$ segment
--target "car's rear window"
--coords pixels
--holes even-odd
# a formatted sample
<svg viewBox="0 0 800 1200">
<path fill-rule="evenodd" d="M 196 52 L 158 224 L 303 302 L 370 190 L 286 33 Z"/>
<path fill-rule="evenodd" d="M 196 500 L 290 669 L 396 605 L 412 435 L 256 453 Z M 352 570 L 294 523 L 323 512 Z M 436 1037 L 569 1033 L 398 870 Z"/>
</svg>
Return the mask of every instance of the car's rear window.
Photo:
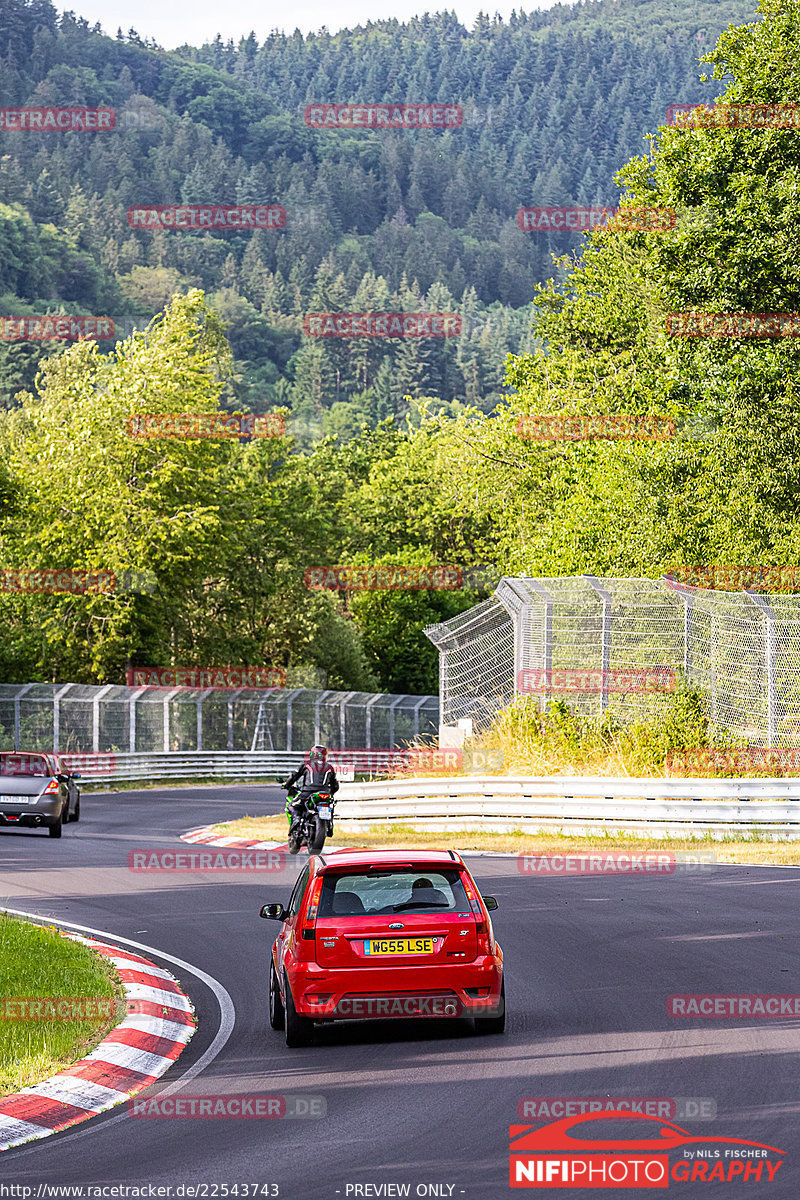
<svg viewBox="0 0 800 1200">
<path fill-rule="evenodd" d="M 0 776 L 33 777 L 50 775 L 50 768 L 46 758 L 42 755 L 13 753 L 0 753 Z"/>
<path fill-rule="evenodd" d="M 378 870 L 326 873 L 324 877 L 318 917 L 342 916 L 385 915 L 400 912 L 471 912 L 459 869 L 432 870 L 424 867 L 419 869 Z"/>
</svg>

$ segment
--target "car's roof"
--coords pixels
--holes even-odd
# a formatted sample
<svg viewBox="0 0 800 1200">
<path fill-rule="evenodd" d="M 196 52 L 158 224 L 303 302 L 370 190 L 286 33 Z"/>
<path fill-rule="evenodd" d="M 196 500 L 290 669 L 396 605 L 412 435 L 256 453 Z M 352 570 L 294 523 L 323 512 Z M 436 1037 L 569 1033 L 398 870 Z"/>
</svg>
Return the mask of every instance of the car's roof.
<svg viewBox="0 0 800 1200">
<path fill-rule="evenodd" d="M 41 752 L 0 751 L 0 776 L 14 778 L 36 777 L 41 778 L 42 767 L 46 773 L 50 773 L 54 764 L 51 756 Z"/>
<path fill-rule="evenodd" d="M 451 867 L 462 864 L 461 858 L 455 851 L 417 848 L 406 850 L 332 850 L 322 851 L 323 869 L 345 867 L 366 867 L 377 865 L 389 867 L 410 864 L 415 867 L 421 865 L 433 866 L 438 865 Z"/>
</svg>

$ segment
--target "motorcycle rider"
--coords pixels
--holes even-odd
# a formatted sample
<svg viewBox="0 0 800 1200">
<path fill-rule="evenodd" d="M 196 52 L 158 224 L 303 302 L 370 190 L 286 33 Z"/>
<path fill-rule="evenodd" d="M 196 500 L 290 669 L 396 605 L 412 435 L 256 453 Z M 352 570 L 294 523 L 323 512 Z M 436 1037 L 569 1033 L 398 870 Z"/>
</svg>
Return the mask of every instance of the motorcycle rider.
<svg viewBox="0 0 800 1200">
<path fill-rule="evenodd" d="M 287 815 L 291 825 L 294 820 L 301 815 L 307 797 L 317 792 L 329 793 L 332 797 L 340 788 L 333 765 L 327 762 L 327 748 L 319 744 L 315 744 L 305 757 L 304 762 L 283 785 L 287 792 Z M 333 822 L 330 821 L 330 833 L 333 834 Z"/>
</svg>

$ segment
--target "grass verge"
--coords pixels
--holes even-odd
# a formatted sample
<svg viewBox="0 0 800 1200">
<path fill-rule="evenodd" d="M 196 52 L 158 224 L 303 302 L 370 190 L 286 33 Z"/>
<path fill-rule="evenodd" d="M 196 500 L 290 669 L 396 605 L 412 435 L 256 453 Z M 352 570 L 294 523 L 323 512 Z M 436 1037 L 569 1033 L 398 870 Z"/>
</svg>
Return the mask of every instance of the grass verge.
<svg viewBox="0 0 800 1200">
<path fill-rule="evenodd" d="M 714 855 L 720 863 L 753 863 L 767 865 L 800 865 L 800 841 L 784 842 L 737 838 L 718 840 L 707 837 L 692 839 L 669 838 L 665 839 L 640 838 L 633 835 L 580 837 L 547 833 L 538 834 L 517 830 L 505 833 L 453 830 L 448 832 L 417 830 L 410 824 L 384 823 L 365 826 L 360 822 L 342 820 L 335 822 L 335 835 L 325 843 L 330 848 L 353 846 L 378 849 L 438 847 L 496 851 L 517 854 L 577 853 L 592 850 L 615 851 L 679 851 L 691 854 L 702 852 L 704 859 Z M 212 826 L 219 836 L 285 841 L 288 824 L 286 817 L 246 817 Z"/>
<path fill-rule="evenodd" d="M 65 938 L 53 927 L 43 927 L 0 913 L 0 978 L 2 982 L 1 1002 L 26 997 L 38 1000 L 66 997 L 102 998 L 114 1001 L 114 1016 L 100 1020 L 39 1020 L 27 1021 L 0 1019 L 0 1097 L 34 1084 L 70 1066 L 96 1046 L 106 1033 L 124 1017 L 126 1009 L 123 988 L 111 965 L 85 946 Z"/>
</svg>

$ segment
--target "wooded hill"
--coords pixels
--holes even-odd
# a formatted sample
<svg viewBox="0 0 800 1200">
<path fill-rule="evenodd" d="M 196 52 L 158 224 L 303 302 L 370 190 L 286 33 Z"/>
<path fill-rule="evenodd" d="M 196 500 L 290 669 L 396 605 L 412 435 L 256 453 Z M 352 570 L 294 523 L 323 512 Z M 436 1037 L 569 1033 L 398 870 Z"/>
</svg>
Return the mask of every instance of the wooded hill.
<svg viewBox="0 0 800 1200">
<path fill-rule="evenodd" d="M 102 134 L 0 131 L 0 312 L 31 315 L 53 310 L 109 315 L 126 331 L 145 324 L 177 292 L 200 286 L 227 324 L 236 365 L 222 404 L 260 411 L 288 405 L 301 446 L 325 431 L 346 436 L 408 408 L 405 396 L 423 394 L 491 409 L 500 397 L 506 354 L 533 350 L 530 304 L 536 283 L 553 274 L 552 253 L 580 247 L 580 236 L 523 233 L 515 220 L 520 205 L 615 204 L 614 173 L 665 120 L 668 105 L 714 98 L 720 85 L 700 82 L 698 60 L 726 25 L 753 19 L 754 5 L 742 0 L 598 0 L 500 20 L 480 17 L 470 31 L 448 13 L 407 22 L 383 21 L 333 35 L 272 35 L 165 52 L 132 30 L 113 39 L 70 13 L 59 18 L 49 0 L 0 0 L 0 105 L 111 105 L 121 115 L 117 131 Z M 463 316 L 463 334 L 454 339 L 312 340 L 302 335 L 302 314 L 309 311 L 396 311 L 456 311 Z M 321 131 L 304 124 L 304 105 L 359 100 L 447 103 L 462 106 L 463 125 L 446 131 Z M 125 219 L 130 206 L 209 201 L 222 204 L 278 202 L 288 211 L 283 231 L 133 232 Z M 0 402 L 12 406 L 17 390 L 32 387 L 39 360 L 58 345 L 0 341 Z"/>
</svg>

